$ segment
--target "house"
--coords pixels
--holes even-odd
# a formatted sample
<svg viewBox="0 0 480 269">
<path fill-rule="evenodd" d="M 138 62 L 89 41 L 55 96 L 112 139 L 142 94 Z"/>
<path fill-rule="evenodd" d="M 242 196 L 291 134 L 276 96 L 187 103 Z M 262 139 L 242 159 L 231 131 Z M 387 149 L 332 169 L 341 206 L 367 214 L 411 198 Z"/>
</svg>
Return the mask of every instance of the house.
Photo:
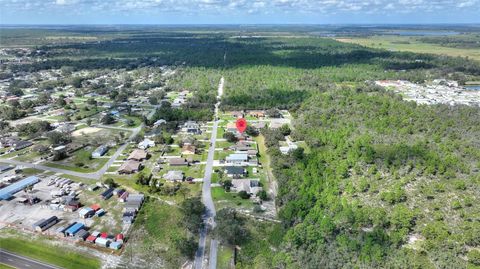
<svg viewBox="0 0 480 269">
<path fill-rule="evenodd" d="M 241 152 L 245 152 L 249 150 L 256 150 L 256 147 L 255 149 L 254 144 L 246 141 L 238 141 L 232 148 L 233 150 Z"/>
<path fill-rule="evenodd" d="M 256 128 L 257 129 L 262 129 L 266 127 L 266 122 L 262 121 L 260 121 L 258 122 L 253 124 L 252 126 Z"/>
<path fill-rule="evenodd" d="M 145 150 L 139 149 L 135 149 L 129 156 L 127 159 L 128 160 L 133 160 L 139 162 L 145 160 L 147 157 L 147 152 Z"/>
<path fill-rule="evenodd" d="M 135 160 L 128 160 L 122 164 L 118 171 L 119 174 L 130 174 L 138 172 L 140 169 L 141 163 Z"/>
<path fill-rule="evenodd" d="M 150 147 L 154 147 L 155 146 L 155 142 L 147 138 L 145 139 L 141 142 L 138 144 L 138 148 L 145 150 L 146 149 Z"/>
<path fill-rule="evenodd" d="M 247 153 L 249 157 L 257 156 L 258 152 L 256 149 L 250 149 L 252 150 L 248 150 Z"/>
<path fill-rule="evenodd" d="M 236 125 L 236 123 L 234 122 L 229 122 L 228 124 L 227 122 L 226 130 L 225 128 L 226 132 L 237 133 L 238 131 Z"/>
<path fill-rule="evenodd" d="M 251 110 L 253 111 L 249 111 L 248 114 L 253 117 L 260 118 L 264 118 L 265 116 L 265 111 L 257 110 Z"/>
<path fill-rule="evenodd" d="M 156 121 L 153 125 L 153 126 L 157 127 L 163 124 L 166 124 L 166 120 L 162 119 L 160 119 Z"/>
<path fill-rule="evenodd" d="M 248 161 L 248 154 L 244 153 L 233 153 L 226 157 L 225 162 L 231 164 L 236 164 L 238 165 Z"/>
<path fill-rule="evenodd" d="M 235 179 L 243 177 L 247 175 L 247 171 L 243 167 L 237 166 L 226 166 L 224 170 L 226 175 L 231 178 L 235 178 Z"/>
<path fill-rule="evenodd" d="M 186 159 L 182 158 L 169 158 L 168 161 L 169 165 L 172 166 L 184 166 L 188 165 L 188 163 Z"/>
<path fill-rule="evenodd" d="M 250 194 L 256 195 L 258 192 L 262 190 L 262 186 L 261 188 L 258 180 L 254 179 L 233 179 L 232 182 L 232 186 L 231 190 L 232 190 L 236 192 L 244 191 Z"/>
<path fill-rule="evenodd" d="M 182 152 L 181 150 L 182 155 L 192 155 L 196 154 L 196 147 L 190 144 L 184 144 L 182 148 Z"/>
<path fill-rule="evenodd" d="M 288 119 L 278 118 L 280 119 L 272 119 L 269 124 L 269 128 L 272 129 L 278 129 L 282 127 L 284 125 L 289 123 Z"/>
<path fill-rule="evenodd" d="M 55 129 L 56 131 L 67 134 L 72 133 L 74 130 L 75 132 L 75 125 L 71 124 L 63 124 L 61 125 Z"/>
<path fill-rule="evenodd" d="M 24 141 L 20 140 L 22 141 L 16 141 L 12 146 L 14 149 L 16 151 L 26 148 L 33 145 L 33 143 L 29 141 Z"/>
<path fill-rule="evenodd" d="M 65 153 L 66 151 L 66 147 L 65 145 L 62 145 L 55 147 L 51 150 L 55 153 Z"/>
<path fill-rule="evenodd" d="M 181 171 L 175 171 L 171 170 L 173 171 L 168 171 L 163 177 L 167 180 L 174 182 L 178 181 L 182 181 L 184 177 L 183 172 Z"/>
<path fill-rule="evenodd" d="M 200 134 L 202 133 L 200 129 L 200 125 L 197 123 L 193 121 L 187 121 L 184 125 L 182 129 L 182 131 L 190 134 Z"/>
<path fill-rule="evenodd" d="M 233 117 L 238 118 L 243 118 L 244 116 L 244 112 L 242 111 L 232 111 L 228 113 Z"/>
<path fill-rule="evenodd" d="M 38 106 L 34 107 L 35 112 L 37 113 L 41 113 L 45 112 L 49 110 L 51 106 L 49 105 L 40 105 L 42 106 Z"/>
<path fill-rule="evenodd" d="M 295 142 L 291 141 L 290 137 L 286 137 L 286 145 L 280 146 L 279 148 L 281 152 L 281 153 L 285 155 L 294 150 L 298 148 L 297 144 Z"/>
<path fill-rule="evenodd" d="M 108 151 L 108 147 L 104 145 L 102 145 L 98 147 L 92 152 L 92 158 L 98 158 L 102 156 Z"/>
<path fill-rule="evenodd" d="M 8 147 L 12 146 L 19 141 L 20 141 L 20 138 L 18 137 L 13 136 L 11 137 L 4 137 L 0 138 L 0 148 L 4 147 Z"/>
</svg>

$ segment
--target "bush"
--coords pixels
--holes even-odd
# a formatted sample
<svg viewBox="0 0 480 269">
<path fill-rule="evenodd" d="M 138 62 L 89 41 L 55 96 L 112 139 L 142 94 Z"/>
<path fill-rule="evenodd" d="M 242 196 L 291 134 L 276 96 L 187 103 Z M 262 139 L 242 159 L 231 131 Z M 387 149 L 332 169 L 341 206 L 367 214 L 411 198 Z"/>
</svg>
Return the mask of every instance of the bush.
<svg viewBox="0 0 480 269">
<path fill-rule="evenodd" d="M 240 198 L 244 199 L 248 199 L 250 198 L 250 194 L 245 191 L 241 191 L 238 193 Z"/>
</svg>

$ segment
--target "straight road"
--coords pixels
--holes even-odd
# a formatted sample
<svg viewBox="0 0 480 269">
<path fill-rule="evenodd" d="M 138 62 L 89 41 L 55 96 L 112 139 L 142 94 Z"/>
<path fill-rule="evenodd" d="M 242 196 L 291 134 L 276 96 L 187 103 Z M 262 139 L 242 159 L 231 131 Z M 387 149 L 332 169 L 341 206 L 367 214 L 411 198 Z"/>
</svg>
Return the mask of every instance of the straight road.
<svg viewBox="0 0 480 269">
<path fill-rule="evenodd" d="M 132 132 L 132 133 L 125 144 L 121 145 L 116 151 L 110 158 L 106 164 L 99 170 L 95 172 L 88 173 L 72 171 L 71 170 L 52 167 L 46 166 L 41 164 L 37 164 L 19 161 L 11 159 L 4 159 L 0 158 L 0 162 L 30 168 L 64 174 L 90 179 L 96 180 L 100 179 L 103 175 L 109 168 L 123 151 L 128 145 L 128 142 L 132 140 L 140 131 L 143 128 L 144 124 L 140 126 L 132 129 L 127 129 Z"/>
<path fill-rule="evenodd" d="M 0 263 L 1 263 L 20 269 L 60 269 L 62 268 L 52 265 L 48 264 L 32 259 L 9 252 L 2 249 L 0 249 Z"/>
<path fill-rule="evenodd" d="M 217 97 L 218 101 L 215 105 L 214 122 L 211 135 L 210 144 L 205 170 L 202 189 L 202 200 L 206 208 L 206 211 L 204 215 L 204 219 L 205 227 L 200 232 L 199 248 L 196 253 L 194 264 L 194 269 L 202 269 L 204 260 L 207 232 L 209 228 L 213 229 L 215 226 L 214 218 L 216 213 L 214 203 L 211 194 L 211 178 L 213 171 L 213 165 L 215 150 L 215 146 L 219 121 L 217 120 L 220 103 L 220 99 L 223 93 L 224 82 L 224 78 L 222 77 L 219 84 Z M 210 249 L 209 266 L 210 269 L 215 269 L 217 260 L 217 248 L 218 244 L 215 239 L 211 239 Z"/>
</svg>

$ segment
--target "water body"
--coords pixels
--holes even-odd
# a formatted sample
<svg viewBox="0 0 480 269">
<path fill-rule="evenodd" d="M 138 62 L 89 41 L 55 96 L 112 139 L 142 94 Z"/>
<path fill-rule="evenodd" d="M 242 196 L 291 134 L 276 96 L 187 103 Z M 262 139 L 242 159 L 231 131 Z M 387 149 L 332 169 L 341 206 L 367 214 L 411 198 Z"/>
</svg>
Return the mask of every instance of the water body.
<svg viewBox="0 0 480 269">
<path fill-rule="evenodd" d="M 401 31 L 393 31 L 390 33 L 402 36 L 453 36 L 461 34 L 459 32 L 451 31 L 405 31 L 399 30 Z"/>
<path fill-rule="evenodd" d="M 479 90 L 480 92 L 480 85 L 466 85 L 468 86 L 463 86 L 468 90 Z"/>
</svg>

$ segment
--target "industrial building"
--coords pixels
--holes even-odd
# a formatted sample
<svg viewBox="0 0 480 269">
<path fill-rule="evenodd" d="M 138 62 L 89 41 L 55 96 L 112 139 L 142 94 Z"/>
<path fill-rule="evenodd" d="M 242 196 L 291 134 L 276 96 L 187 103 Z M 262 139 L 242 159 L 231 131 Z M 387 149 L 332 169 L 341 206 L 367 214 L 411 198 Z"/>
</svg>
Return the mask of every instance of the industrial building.
<svg viewBox="0 0 480 269">
<path fill-rule="evenodd" d="M 47 219 L 42 219 L 36 222 L 32 225 L 32 228 L 39 232 L 42 232 L 46 230 L 54 225 L 59 221 L 58 217 L 54 216 L 51 217 Z"/>
<path fill-rule="evenodd" d="M 24 179 L 14 183 L 0 190 L 0 200 L 6 200 L 10 199 L 13 195 L 14 194 L 24 189 L 29 186 L 33 185 L 39 182 L 40 181 L 38 177 L 34 176 L 31 176 Z"/>
<path fill-rule="evenodd" d="M 75 223 L 75 224 L 66 230 L 65 233 L 68 236 L 75 236 L 75 234 L 79 232 L 79 231 L 85 227 L 84 224 L 80 223 Z"/>
</svg>

